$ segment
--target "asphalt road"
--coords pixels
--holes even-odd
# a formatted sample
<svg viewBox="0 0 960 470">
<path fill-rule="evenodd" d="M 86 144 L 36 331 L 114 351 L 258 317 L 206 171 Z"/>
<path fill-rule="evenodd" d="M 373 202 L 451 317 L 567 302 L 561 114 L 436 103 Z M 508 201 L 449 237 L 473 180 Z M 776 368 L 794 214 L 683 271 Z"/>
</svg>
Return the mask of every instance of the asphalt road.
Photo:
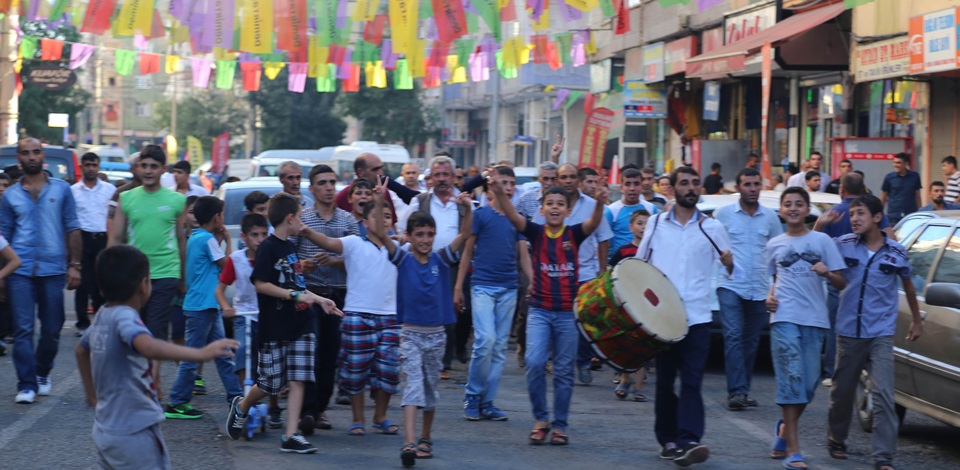
<svg viewBox="0 0 960 470">
<path fill-rule="evenodd" d="M 511 417 L 507 422 L 468 422 L 462 419 L 462 400 L 465 366 L 457 364 L 451 380 L 441 383 L 441 398 L 434 435 L 435 458 L 417 461 L 417 468 L 498 469 L 544 468 L 567 469 L 676 468 L 674 464 L 658 459 L 658 445 L 653 434 L 653 402 L 618 401 L 613 395 L 612 371 L 595 372 L 593 386 L 576 386 L 572 402 L 568 447 L 534 447 L 527 444 L 527 434 L 533 423 L 522 370 L 517 367 L 511 351 L 497 404 Z M 222 432 L 227 406 L 221 385 L 211 364 L 207 366 L 206 382 L 210 394 L 194 398 L 194 405 L 208 413 L 204 419 L 189 421 L 168 420 L 162 424 L 174 468 L 206 469 L 322 468 L 355 468 L 362 466 L 401 468 L 399 458 L 402 436 L 389 436 L 373 433 L 361 438 L 346 435 L 351 416 L 347 406 L 336 406 L 328 412 L 335 429 L 318 432 L 309 439 L 320 448 L 314 455 L 292 455 L 279 452 L 279 432 L 272 429 L 250 441 L 232 441 Z M 0 407 L 0 469 L 63 468 L 95 468 L 97 456 L 90 436 L 94 412 L 85 406 L 72 352 L 76 342 L 72 311 L 68 311 L 68 321 L 61 335 L 61 352 L 52 375 L 53 393 L 31 405 L 14 405 L 16 377 L 10 354 L 0 359 L 0 382 L 5 406 Z M 704 384 L 707 431 L 703 442 L 711 447 L 711 459 L 699 467 L 713 469 L 780 469 L 780 463 L 768 457 L 769 445 L 779 408 L 773 404 L 775 385 L 768 361 L 763 361 L 757 372 L 752 393 L 760 402 L 760 407 L 735 413 L 725 408 L 725 381 L 719 355 L 715 353 Z M 935 469 L 960 468 L 960 430 L 909 411 L 901 431 L 896 461 L 899 469 Z M 811 469 L 872 469 L 869 434 L 854 428 L 849 441 L 850 461 L 829 459 L 825 446 L 827 394 L 822 386 L 801 421 L 801 444 Z M 172 364 L 164 364 L 164 388 L 168 390 L 175 372 Z M 392 404 L 388 417 L 399 424 L 403 420 L 398 406 Z M 650 396 L 654 377 L 647 381 Z M 372 401 L 366 415 L 372 416 Z"/>
</svg>

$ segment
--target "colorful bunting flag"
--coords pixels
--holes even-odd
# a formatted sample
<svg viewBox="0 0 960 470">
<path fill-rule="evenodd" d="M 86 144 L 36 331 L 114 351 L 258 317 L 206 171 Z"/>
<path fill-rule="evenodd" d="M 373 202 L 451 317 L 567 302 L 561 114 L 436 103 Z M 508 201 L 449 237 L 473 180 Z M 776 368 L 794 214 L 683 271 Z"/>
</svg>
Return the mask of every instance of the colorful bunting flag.
<svg viewBox="0 0 960 470">
<path fill-rule="evenodd" d="M 389 14 L 393 52 L 399 54 L 412 54 L 415 47 L 414 43 L 418 41 L 417 36 L 419 20 L 419 2 L 416 0 L 389 0 Z"/>
<path fill-rule="evenodd" d="M 365 26 L 364 33 L 364 40 L 372 44 L 379 46 L 382 42 L 384 28 L 388 19 L 387 15 L 376 15 L 373 21 L 368 21 Z"/>
<path fill-rule="evenodd" d="M 207 0 L 207 8 L 204 18 L 204 24 L 201 37 L 201 42 L 208 47 L 217 47 L 227 49 L 233 49 L 236 13 L 235 8 L 236 4 L 234 0 Z"/>
<path fill-rule="evenodd" d="M 20 57 L 25 58 L 23 59 L 31 60 L 35 58 L 36 52 L 38 47 L 39 39 L 33 36 L 23 36 L 21 40 L 20 51 Z"/>
<path fill-rule="evenodd" d="M 221 89 L 232 89 L 234 80 L 237 62 L 234 60 L 218 60 L 216 63 L 216 76 L 215 87 Z"/>
<path fill-rule="evenodd" d="M 274 11 L 273 0 L 239 0 L 241 5 L 240 50 L 245 52 L 269 54 L 273 52 Z"/>
<path fill-rule="evenodd" d="M 62 53 L 64 44 L 63 41 L 43 38 L 41 41 L 41 60 L 52 61 L 58 60 L 62 57 Z"/>
<path fill-rule="evenodd" d="M 307 63 L 289 63 L 288 84 L 288 90 L 293 92 L 302 93 L 304 92 L 308 65 Z"/>
<path fill-rule="evenodd" d="M 282 62 L 265 62 L 264 67 L 264 73 L 269 80 L 275 80 L 279 74 L 286 64 Z"/>
<path fill-rule="evenodd" d="M 165 55 L 164 65 L 165 73 L 168 74 L 172 74 L 178 72 L 180 69 L 180 57 L 172 55 Z"/>
<path fill-rule="evenodd" d="M 552 107 L 552 111 L 557 111 L 560 107 L 565 101 L 570 94 L 570 90 L 566 89 L 559 89 L 555 100 Z"/>
<path fill-rule="evenodd" d="M 126 0 L 122 3 L 120 11 L 113 23 L 116 29 L 115 33 L 120 36 L 132 36 L 136 34 L 150 35 L 152 31 L 154 7 L 154 0 Z"/>
<path fill-rule="evenodd" d="M 83 66 L 89 59 L 91 57 L 94 50 L 94 46 L 85 44 L 73 43 L 71 46 L 71 54 L 69 66 L 70 69 L 76 69 Z"/>
<path fill-rule="evenodd" d="M 326 64 L 327 71 L 325 75 L 321 76 L 316 79 L 316 85 L 317 91 L 327 93 L 336 91 L 336 65 L 332 64 Z"/>
<path fill-rule="evenodd" d="M 139 55 L 139 65 L 140 75 L 147 75 L 157 73 L 160 71 L 160 55 L 156 54 L 140 52 Z"/>
<path fill-rule="evenodd" d="M 208 59 L 198 58 L 191 58 L 191 67 L 193 82 L 194 86 L 200 88 L 207 88 L 208 86 L 211 73 L 211 69 L 212 61 Z"/>
<path fill-rule="evenodd" d="M 437 28 L 439 39 L 444 42 L 449 43 L 467 34 L 467 27 L 465 14 L 462 0 L 430 0 L 435 13 L 434 18 Z"/>
<path fill-rule="evenodd" d="M 584 91 L 572 91 L 569 96 L 569 98 L 566 104 L 564 110 L 568 110 L 584 95 Z"/>
<path fill-rule="evenodd" d="M 396 68 L 394 71 L 394 88 L 400 90 L 413 90 L 413 78 L 410 74 L 408 64 L 406 59 L 399 59 L 396 63 Z"/>
<path fill-rule="evenodd" d="M 306 0 L 278 0 L 276 4 L 276 13 L 278 38 L 277 43 L 277 48 L 283 50 L 306 55 L 308 50 L 308 45 L 306 16 Z"/>
<path fill-rule="evenodd" d="M 118 74 L 124 76 L 128 76 L 132 74 L 133 69 L 136 58 L 136 52 L 129 50 L 119 49 L 115 51 L 115 69 Z"/>
</svg>

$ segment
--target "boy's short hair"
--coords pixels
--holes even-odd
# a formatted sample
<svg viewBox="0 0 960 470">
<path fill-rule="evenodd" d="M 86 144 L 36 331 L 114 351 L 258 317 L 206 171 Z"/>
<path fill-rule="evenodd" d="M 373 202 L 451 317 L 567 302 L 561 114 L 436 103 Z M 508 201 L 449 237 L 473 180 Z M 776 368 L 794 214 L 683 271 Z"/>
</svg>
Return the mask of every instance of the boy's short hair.
<svg viewBox="0 0 960 470">
<path fill-rule="evenodd" d="M 308 175 L 308 180 L 312 186 L 314 179 L 316 175 L 327 173 L 332 173 L 336 174 L 332 168 L 328 165 L 324 164 L 319 164 L 312 167 Z"/>
<path fill-rule="evenodd" d="M 100 160 L 99 156 L 95 153 L 91 152 L 86 152 L 88 153 L 83 154 L 81 158 L 81 163 L 85 163 L 89 161 L 94 161 L 99 162 Z"/>
<path fill-rule="evenodd" d="M 717 162 L 715 162 L 711 164 L 711 170 L 713 171 L 720 170 L 721 168 L 721 164 Z"/>
<path fill-rule="evenodd" d="M 590 167 L 586 167 L 578 170 L 577 174 L 578 176 L 578 181 L 583 182 L 587 177 L 594 176 L 599 176 L 597 171 Z"/>
<path fill-rule="evenodd" d="M 640 178 L 642 177 L 640 169 L 635 168 L 631 168 L 624 170 L 621 174 L 621 181 L 632 178 Z"/>
<path fill-rule="evenodd" d="M 570 194 L 565 190 L 562 187 L 556 186 L 549 188 L 543 192 L 543 199 L 545 200 L 548 195 L 558 194 L 564 196 L 568 208 L 572 205 L 572 198 Z"/>
<path fill-rule="evenodd" d="M 13 179 L 9 174 L 5 173 L 0 173 L 0 181 L 5 181 L 9 183 L 10 184 L 12 184 L 13 180 Z"/>
<path fill-rule="evenodd" d="M 649 217 L 652 215 L 645 209 L 638 209 L 632 213 L 630 217 L 629 222 L 631 224 L 633 224 L 637 218 L 643 216 Z"/>
<path fill-rule="evenodd" d="M 202 196 L 195 202 L 193 211 L 197 224 L 204 225 L 212 221 L 217 215 L 222 213 L 223 209 L 223 202 L 215 196 Z"/>
<path fill-rule="evenodd" d="M 386 201 L 374 201 L 364 205 L 362 212 L 362 217 L 364 220 L 368 218 L 375 208 L 379 205 L 384 208 L 384 211 L 391 211 L 391 214 L 393 214 L 392 210 L 389 204 L 386 203 Z"/>
<path fill-rule="evenodd" d="M 930 183 L 931 188 L 934 187 L 944 187 L 945 189 L 946 185 L 941 181 L 934 181 Z"/>
<path fill-rule="evenodd" d="M 809 194 L 805 189 L 801 187 L 793 186 L 785 189 L 782 193 L 780 199 L 780 203 L 782 204 L 786 197 L 791 194 L 799 194 L 808 207 L 810 204 L 810 198 Z"/>
<path fill-rule="evenodd" d="M 821 175 L 819 171 L 815 170 L 810 170 L 812 171 L 808 171 L 805 175 L 805 181 L 809 181 L 815 177 L 820 177 Z"/>
<path fill-rule="evenodd" d="M 495 167 L 495 171 L 497 175 L 503 176 L 516 177 L 514 170 L 510 167 L 505 165 L 500 165 Z"/>
<path fill-rule="evenodd" d="M 411 234 L 416 228 L 423 227 L 427 227 L 436 228 L 436 223 L 434 218 L 428 213 L 421 211 L 417 211 L 409 216 L 406 231 Z"/>
<path fill-rule="evenodd" d="M 139 161 L 141 162 L 145 159 L 152 159 L 160 163 L 161 167 L 165 167 L 167 158 L 164 149 L 158 145 L 150 144 L 145 146 L 144 146 L 139 155 Z"/>
<path fill-rule="evenodd" d="M 904 163 L 908 165 L 910 164 L 910 155 L 906 153 L 902 152 L 895 155 L 894 158 L 900 160 Z"/>
<path fill-rule="evenodd" d="M 261 204 L 268 203 L 271 197 L 264 192 L 257 190 L 252 191 L 244 197 L 244 204 L 247 211 L 252 212 L 256 206 Z"/>
<path fill-rule="evenodd" d="M 117 245 L 105 249 L 97 256 L 95 264 L 95 276 L 102 295 L 107 302 L 125 302 L 135 295 L 144 279 L 148 279 L 150 275 L 149 261 L 145 254 L 138 249 L 130 245 Z"/>
<path fill-rule="evenodd" d="M 883 206 L 879 198 L 871 194 L 866 194 L 854 199 L 849 205 L 850 208 L 859 207 L 865 207 L 870 212 L 871 216 L 875 215 L 883 212 Z"/>
<path fill-rule="evenodd" d="M 185 203 L 185 209 L 189 208 L 192 206 L 196 203 L 200 196 L 194 195 L 190 195 L 192 196 L 187 197 Z"/>
<path fill-rule="evenodd" d="M 951 164 L 955 167 L 957 167 L 957 161 L 956 157 L 952 156 L 947 156 L 942 159 L 942 163 L 947 163 Z"/>
<path fill-rule="evenodd" d="M 254 213 L 244 215 L 241 221 L 241 233 L 247 234 L 254 228 L 260 227 L 269 229 L 269 225 L 267 219 L 263 215 Z"/>
<path fill-rule="evenodd" d="M 268 219 L 273 227 L 280 227 L 288 216 L 298 214 L 301 208 L 299 201 L 292 196 L 283 192 L 278 192 L 270 198 L 268 210 Z"/>
<path fill-rule="evenodd" d="M 373 187 L 369 181 L 363 178 L 354 181 L 349 187 L 348 196 L 352 197 L 357 189 L 368 189 L 372 191 Z"/>
<path fill-rule="evenodd" d="M 171 170 L 180 170 L 184 172 L 189 175 L 192 169 L 191 164 L 185 160 L 181 160 L 174 163 Z"/>
</svg>

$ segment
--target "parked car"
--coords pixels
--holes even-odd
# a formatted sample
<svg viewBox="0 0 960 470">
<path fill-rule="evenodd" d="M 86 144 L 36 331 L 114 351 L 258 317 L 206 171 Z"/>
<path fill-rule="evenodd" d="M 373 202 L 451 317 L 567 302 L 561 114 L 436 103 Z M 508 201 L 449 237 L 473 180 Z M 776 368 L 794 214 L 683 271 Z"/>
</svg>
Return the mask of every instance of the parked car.
<svg viewBox="0 0 960 470">
<path fill-rule="evenodd" d="M 74 149 L 67 148 L 60 146 L 52 146 L 44 145 L 45 158 L 44 169 L 48 171 L 53 178 L 59 178 L 64 180 L 71 184 L 79 181 L 82 176 L 79 163 L 79 159 Z M 18 165 L 19 163 L 16 153 L 17 145 L 0 146 L 0 168 L 5 168 Z"/>
<path fill-rule="evenodd" d="M 288 161 L 293 161 L 300 165 L 305 177 L 316 163 L 311 161 L 302 159 L 282 158 L 270 158 L 256 158 L 251 161 L 248 178 L 265 177 L 276 177 L 281 164 Z M 232 174 L 235 176 L 241 176 L 238 174 Z"/>
<path fill-rule="evenodd" d="M 907 410 L 915 411 L 956 427 L 960 427 L 960 322 L 960 211 L 913 213 L 899 222 L 895 228 L 901 243 L 906 249 L 914 272 L 912 279 L 918 293 L 919 306 L 924 322 L 924 335 L 915 341 L 906 341 L 906 332 L 912 317 L 903 290 L 899 291 L 900 298 L 897 322 L 897 333 L 894 338 L 895 382 L 895 400 L 901 421 Z M 865 371 L 858 397 L 858 416 L 861 426 L 867 431 L 872 430 L 872 402 L 863 385 L 867 378 Z"/>
</svg>

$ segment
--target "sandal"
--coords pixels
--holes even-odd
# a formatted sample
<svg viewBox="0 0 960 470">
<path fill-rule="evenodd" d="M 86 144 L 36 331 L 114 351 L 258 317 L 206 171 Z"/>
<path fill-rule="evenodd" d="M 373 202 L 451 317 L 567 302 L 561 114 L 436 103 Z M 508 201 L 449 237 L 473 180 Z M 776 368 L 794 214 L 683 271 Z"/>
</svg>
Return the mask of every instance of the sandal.
<svg viewBox="0 0 960 470">
<path fill-rule="evenodd" d="M 401 460 L 403 467 L 411 467 L 415 466 L 417 455 L 417 449 L 415 445 L 411 442 L 404 445 L 402 449 L 400 454 Z"/>
<path fill-rule="evenodd" d="M 647 397 L 643 394 L 638 392 L 635 392 L 633 399 L 636 402 L 645 402 L 647 401 Z"/>
<path fill-rule="evenodd" d="M 829 454 L 832 458 L 837 459 L 846 460 L 848 457 L 847 448 L 845 444 L 836 442 L 828 438 L 828 450 Z"/>
<path fill-rule="evenodd" d="M 621 383 L 616 387 L 614 392 L 617 398 L 621 400 L 625 400 L 628 394 L 630 386 L 629 384 Z"/>
<path fill-rule="evenodd" d="M 363 423 L 355 423 L 348 427 L 348 432 L 349 436 L 362 437 L 366 435 L 365 427 Z"/>
<path fill-rule="evenodd" d="M 554 430 L 551 435 L 550 440 L 550 444 L 554 446 L 564 446 L 569 444 L 569 438 L 565 431 L 558 430 Z"/>
<path fill-rule="evenodd" d="M 399 427 L 387 419 L 385 419 L 379 423 L 373 423 L 372 426 L 375 429 L 379 430 L 381 434 L 390 435 L 395 435 L 399 432 Z"/>
<path fill-rule="evenodd" d="M 778 460 L 785 459 L 787 456 L 786 449 L 787 451 L 787 443 L 781 436 L 784 423 L 782 419 L 779 418 L 775 426 L 775 437 L 771 444 L 771 450 L 770 457 Z"/>
<path fill-rule="evenodd" d="M 542 445 L 546 442 L 547 438 L 550 428 L 545 427 L 543 428 L 535 428 L 530 432 L 529 439 L 531 445 Z"/>
<path fill-rule="evenodd" d="M 808 468 L 804 459 L 802 455 L 798 453 L 795 453 L 786 458 L 783 463 L 783 467 L 788 470 L 805 470 Z M 804 464 L 802 465 L 796 465 L 794 464 Z"/>
<path fill-rule="evenodd" d="M 416 458 L 421 459 L 428 459 L 432 458 L 432 441 L 422 438 L 418 441 Z"/>
<path fill-rule="evenodd" d="M 332 423 L 325 414 L 318 415 L 318 417 L 314 425 L 316 429 L 320 429 L 327 430 L 332 429 Z"/>
</svg>

